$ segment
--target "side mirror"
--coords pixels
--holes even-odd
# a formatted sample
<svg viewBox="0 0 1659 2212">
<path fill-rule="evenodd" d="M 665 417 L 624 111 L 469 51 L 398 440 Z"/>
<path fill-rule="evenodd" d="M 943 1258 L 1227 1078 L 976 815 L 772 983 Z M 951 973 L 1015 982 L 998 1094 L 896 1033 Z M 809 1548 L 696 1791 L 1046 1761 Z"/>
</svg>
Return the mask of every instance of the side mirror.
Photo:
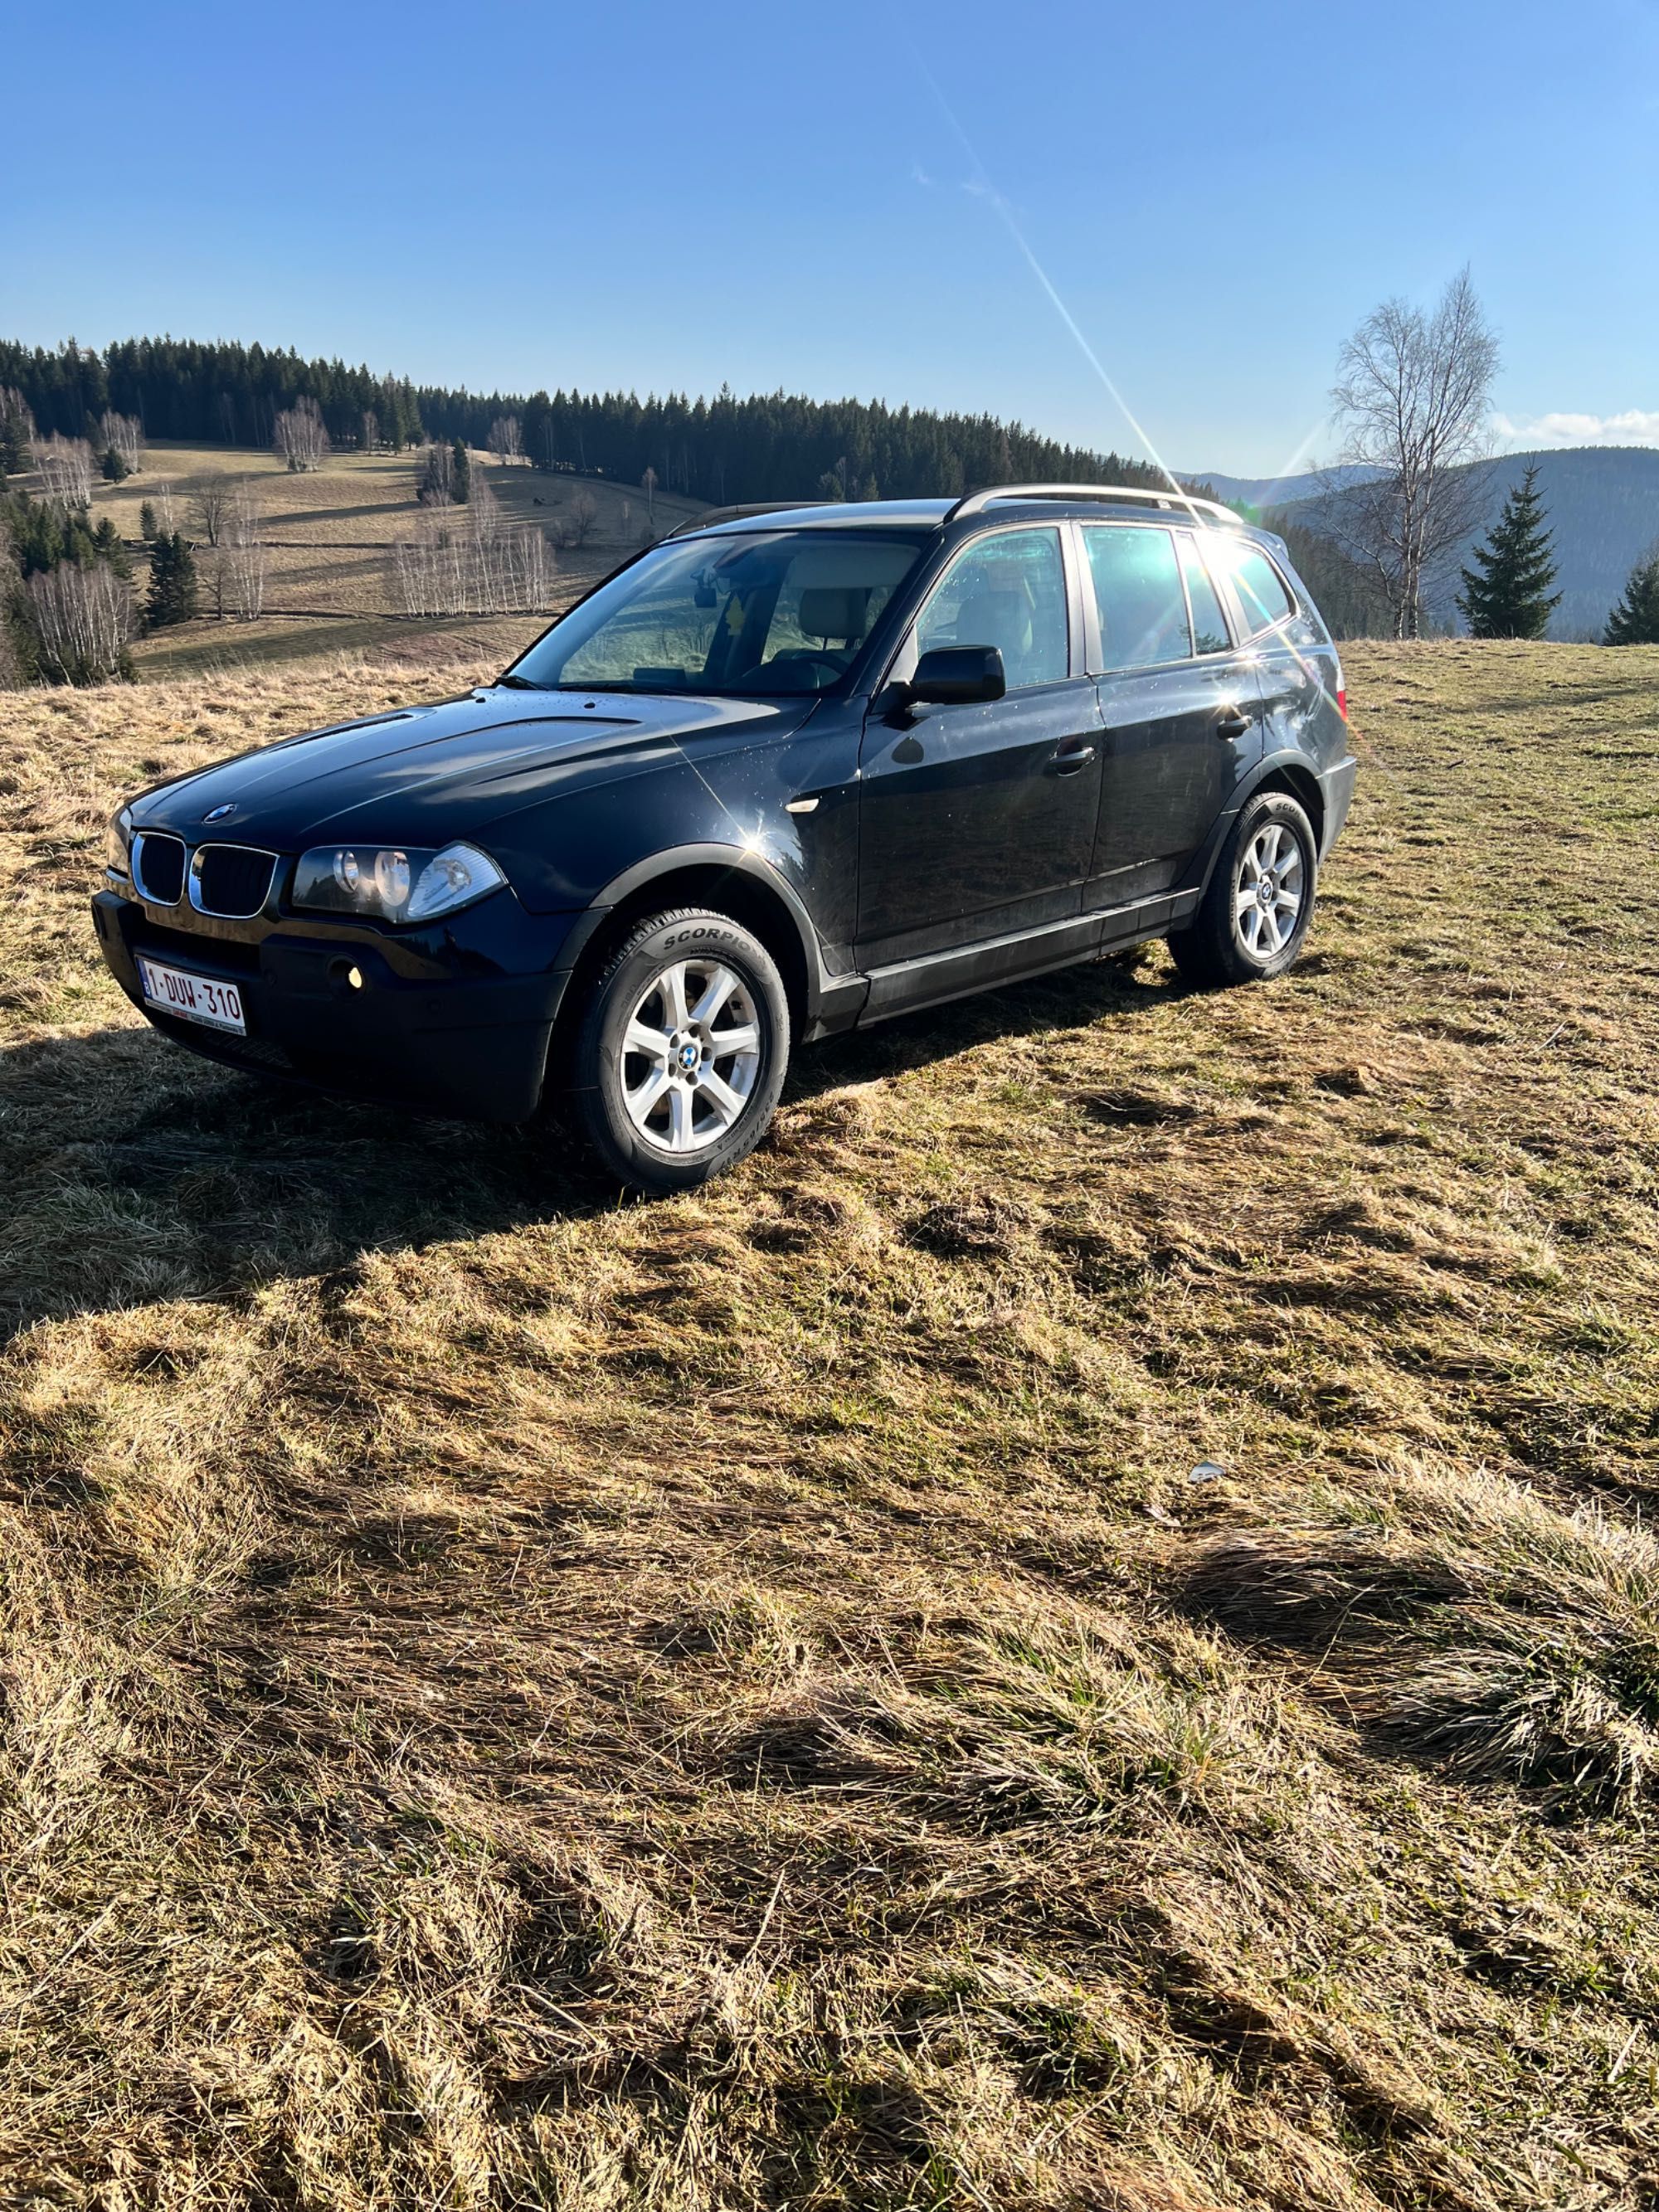
<svg viewBox="0 0 1659 2212">
<path fill-rule="evenodd" d="M 1004 697 L 1006 689 L 1005 667 L 1000 649 L 995 647 L 937 647 L 921 654 L 915 673 L 906 688 L 909 701 L 946 706 L 991 702 Z"/>
</svg>

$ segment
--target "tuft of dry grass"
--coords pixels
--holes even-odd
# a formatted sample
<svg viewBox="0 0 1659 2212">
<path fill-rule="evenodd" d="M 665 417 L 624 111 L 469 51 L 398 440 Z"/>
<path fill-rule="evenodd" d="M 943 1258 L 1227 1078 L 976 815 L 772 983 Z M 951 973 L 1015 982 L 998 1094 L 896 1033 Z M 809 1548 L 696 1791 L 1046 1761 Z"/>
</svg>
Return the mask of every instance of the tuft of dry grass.
<svg viewBox="0 0 1659 2212">
<path fill-rule="evenodd" d="M 1265 990 L 1191 995 L 1159 952 L 968 1003 L 802 1056 L 769 1146 L 711 1190 L 660 1206 L 621 1202 L 551 1129 L 487 1133 L 276 1092 L 181 1055 L 138 1023 L 100 969 L 83 910 L 106 812 L 125 787 L 255 739 L 483 675 L 495 647 L 458 634 L 404 658 L 275 659 L 121 690 L 11 700 L 0 741 L 0 2172 L 8 2204 L 101 2212 L 467 2208 L 1019 2207 L 1139 2212 L 1644 2212 L 1659 2178 L 1659 1931 L 1653 1856 L 1656 1104 L 1659 654 L 1552 647 L 1364 647 L 1347 656 L 1365 776 L 1304 963 Z"/>
<path fill-rule="evenodd" d="M 1567 1514 L 1515 1485 L 1439 1467 L 1383 1486 L 1356 1485 L 1332 1497 L 1323 1522 L 1232 1533 L 1207 1545 L 1194 1563 L 1188 1588 L 1199 1605 L 1239 1635 L 1266 1637 L 1312 1654 L 1353 1717 L 1386 1726 L 1457 1773 L 1555 1784 L 1590 1799 L 1631 1805 L 1659 1791 L 1659 1540 L 1593 1499 Z"/>
</svg>

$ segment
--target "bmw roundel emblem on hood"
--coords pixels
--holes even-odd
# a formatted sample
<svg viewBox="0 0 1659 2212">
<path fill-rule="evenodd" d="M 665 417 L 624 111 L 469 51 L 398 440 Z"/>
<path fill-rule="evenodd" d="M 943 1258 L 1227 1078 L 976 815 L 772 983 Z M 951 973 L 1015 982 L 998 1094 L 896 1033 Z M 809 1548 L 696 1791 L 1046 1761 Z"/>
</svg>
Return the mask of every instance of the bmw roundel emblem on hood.
<svg viewBox="0 0 1659 2212">
<path fill-rule="evenodd" d="M 235 811 L 234 805 L 227 803 L 216 807 L 208 811 L 202 818 L 205 823 L 212 823 L 226 819 Z"/>
</svg>

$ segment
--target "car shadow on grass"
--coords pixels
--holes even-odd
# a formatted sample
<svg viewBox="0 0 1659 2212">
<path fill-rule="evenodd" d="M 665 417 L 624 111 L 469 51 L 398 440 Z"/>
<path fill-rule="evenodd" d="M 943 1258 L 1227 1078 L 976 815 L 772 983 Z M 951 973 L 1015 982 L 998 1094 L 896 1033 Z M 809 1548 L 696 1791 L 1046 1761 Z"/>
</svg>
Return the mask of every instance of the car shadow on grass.
<svg viewBox="0 0 1659 2212">
<path fill-rule="evenodd" d="M 0 1053 L 0 1343 L 40 1319 L 177 1298 L 236 1299 L 279 1279 L 332 1273 L 378 1249 L 422 1249 L 539 1224 L 583 1219 L 638 1201 L 621 1194 L 558 1114 L 519 1127 L 485 1127 L 395 1112 L 239 1073 L 191 1055 L 146 1028 L 126 1027 L 20 1043 Z M 1071 970 L 807 1048 L 798 1055 L 785 1093 L 784 1111 L 830 1091 L 893 1077 L 982 1044 L 1133 1016 L 1177 993 L 1165 969 L 1150 980 L 1110 964 Z"/>
</svg>

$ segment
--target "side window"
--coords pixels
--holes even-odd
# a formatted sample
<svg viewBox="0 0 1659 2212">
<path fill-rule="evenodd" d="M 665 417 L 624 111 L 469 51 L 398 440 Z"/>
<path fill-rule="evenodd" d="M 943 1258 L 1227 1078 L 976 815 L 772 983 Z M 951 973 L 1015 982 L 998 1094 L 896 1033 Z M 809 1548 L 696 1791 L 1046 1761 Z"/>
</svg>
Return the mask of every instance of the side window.
<svg viewBox="0 0 1659 2212">
<path fill-rule="evenodd" d="M 916 624 L 917 653 L 948 646 L 996 646 L 1002 653 L 1008 690 L 1062 680 L 1069 674 L 1069 640 L 1065 579 L 1059 535 L 1053 528 L 1041 527 L 1000 532 L 968 546 L 947 571 Z"/>
<path fill-rule="evenodd" d="M 1234 584 L 1249 634 L 1253 635 L 1271 627 L 1293 611 L 1294 603 L 1273 565 L 1261 550 L 1247 540 L 1231 539 L 1224 544 L 1212 544 L 1212 554 L 1220 556 Z"/>
<path fill-rule="evenodd" d="M 1231 643 L 1220 599 L 1196 544 L 1184 534 L 1180 539 L 1181 557 L 1191 605 L 1196 652 L 1200 655 L 1230 651 Z"/>
<path fill-rule="evenodd" d="M 1187 605 L 1173 539 L 1170 531 L 1151 527 L 1109 525 L 1086 527 L 1084 532 L 1098 615 L 1104 665 L 1108 669 L 1132 669 L 1188 659 L 1193 649 Z"/>
</svg>

